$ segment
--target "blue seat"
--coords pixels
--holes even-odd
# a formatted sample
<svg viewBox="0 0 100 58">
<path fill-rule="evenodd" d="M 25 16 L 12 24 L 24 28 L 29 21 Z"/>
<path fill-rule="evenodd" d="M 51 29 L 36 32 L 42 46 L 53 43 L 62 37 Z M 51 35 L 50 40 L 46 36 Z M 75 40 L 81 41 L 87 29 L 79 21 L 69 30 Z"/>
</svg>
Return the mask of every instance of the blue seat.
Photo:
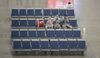
<svg viewBox="0 0 100 58">
<path fill-rule="evenodd" d="M 19 16 L 19 14 L 18 9 L 12 9 L 11 17 L 12 16 Z"/>
<path fill-rule="evenodd" d="M 65 38 L 72 38 L 73 37 L 72 34 L 72 30 L 65 30 L 64 33 Z"/>
<path fill-rule="evenodd" d="M 60 47 L 58 48 L 63 49 L 67 49 L 68 47 L 68 42 L 66 41 L 59 41 L 59 45 Z"/>
<path fill-rule="evenodd" d="M 45 30 L 37 30 L 37 37 L 40 38 L 45 38 Z"/>
<path fill-rule="evenodd" d="M 37 37 L 36 32 L 37 31 L 29 31 L 29 38 L 36 38 Z"/>
<path fill-rule="evenodd" d="M 27 32 L 28 31 L 20 31 L 20 37 L 23 38 L 27 38 L 28 37 Z"/>
<path fill-rule="evenodd" d="M 49 9 L 44 9 L 43 11 L 43 15 L 46 16 L 51 16 L 51 10 Z"/>
<path fill-rule="evenodd" d="M 23 16 L 27 16 L 26 9 L 20 9 L 19 13 L 21 13 L 18 15 Z"/>
<path fill-rule="evenodd" d="M 32 48 L 33 49 L 39 49 L 40 48 L 39 43 L 39 41 L 33 41 L 31 42 Z"/>
<path fill-rule="evenodd" d="M 81 38 L 81 31 L 79 30 L 74 30 L 73 28 L 73 38 Z"/>
<path fill-rule="evenodd" d="M 44 20 L 45 24 L 46 24 L 48 20 Z"/>
<path fill-rule="evenodd" d="M 19 38 L 19 31 L 11 31 L 11 38 Z"/>
<path fill-rule="evenodd" d="M 57 41 L 50 41 L 50 48 L 53 49 L 59 49 L 58 44 L 59 46 L 59 42 Z"/>
<path fill-rule="evenodd" d="M 22 49 L 21 45 L 21 41 L 13 41 L 13 49 Z"/>
<path fill-rule="evenodd" d="M 49 38 L 55 38 L 55 31 L 53 30 L 47 30 L 46 33 L 46 37 Z"/>
<path fill-rule="evenodd" d="M 55 37 L 58 38 L 64 38 L 64 31 L 62 30 L 56 30 L 55 33 Z"/>
<path fill-rule="evenodd" d="M 19 24 L 19 20 L 12 20 L 12 22 L 11 26 L 14 27 L 19 27 L 20 25 Z"/>
<path fill-rule="evenodd" d="M 67 10 L 67 15 L 70 16 L 75 16 L 74 12 L 74 8 L 73 10 Z"/>
<path fill-rule="evenodd" d="M 34 10 L 32 9 L 28 9 L 27 12 L 27 16 L 34 16 Z"/>
<path fill-rule="evenodd" d="M 86 49 L 86 45 L 85 41 L 78 41 L 78 47 L 76 48 L 81 49 Z"/>
<path fill-rule="evenodd" d="M 28 20 L 28 26 L 31 27 L 35 27 L 36 25 L 35 26 L 36 21 L 35 23 L 36 20 Z"/>
<path fill-rule="evenodd" d="M 25 49 L 31 49 L 30 42 L 31 41 L 22 41 L 22 48 Z"/>
<path fill-rule="evenodd" d="M 59 9 L 59 16 L 67 16 L 67 10 L 65 9 Z"/>
<path fill-rule="evenodd" d="M 49 42 L 47 41 L 40 41 L 41 50 L 42 49 L 48 49 L 49 47 Z"/>
<path fill-rule="evenodd" d="M 27 20 L 20 20 L 20 27 L 27 27 Z"/>
<path fill-rule="evenodd" d="M 77 20 L 69 20 L 69 24 L 73 27 L 78 27 L 77 22 Z"/>
<path fill-rule="evenodd" d="M 51 15 L 54 16 L 59 15 L 59 10 L 57 9 L 51 9 Z"/>
<path fill-rule="evenodd" d="M 68 41 L 68 45 L 69 47 L 67 48 L 72 49 L 77 49 L 77 41 Z"/>
<path fill-rule="evenodd" d="M 38 16 L 42 16 L 42 9 L 35 9 L 35 14 L 33 15 Z"/>
</svg>

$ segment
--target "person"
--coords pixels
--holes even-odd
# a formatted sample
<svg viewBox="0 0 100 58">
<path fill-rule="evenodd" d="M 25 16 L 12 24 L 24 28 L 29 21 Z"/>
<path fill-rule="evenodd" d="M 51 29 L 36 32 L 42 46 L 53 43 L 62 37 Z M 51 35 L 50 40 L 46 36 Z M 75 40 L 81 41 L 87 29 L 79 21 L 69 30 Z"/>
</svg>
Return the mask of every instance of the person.
<svg viewBox="0 0 100 58">
<path fill-rule="evenodd" d="M 69 20 L 64 16 L 65 17 L 62 17 L 59 24 L 60 24 L 61 28 L 68 29 L 72 28 L 73 27 L 69 24 Z"/>
<path fill-rule="evenodd" d="M 53 23 L 53 28 L 57 29 L 61 28 L 59 23 L 60 23 L 59 19 L 60 19 L 58 15 L 56 16 L 55 17 Z"/>
<path fill-rule="evenodd" d="M 62 27 L 60 25 L 58 21 L 59 20 L 57 20 L 53 22 L 53 27 L 54 29 L 58 29 Z"/>
<path fill-rule="evenodd" d="M 46 28 L 53 28 L 53 18 L 49 17 L 47 22 L 46 23 Z"/>
<path fill-rule="evenodd" d="M 61 28 L 63 28 L 63 24 L 65 24 L 65 19 L 62 17 L 63 18 L 59 18 L 59 23 Z"/>
<path fill-rule="evenodd" d="M 36 26 L 39 27 L 44 27 L 45 25 L 44 20 L 42 19 L 37 19 L 36 22 Z"/>
<path fill-rule="evenodd" d="M 73 6 L 71 2 L 68 2 L 67 9 L 69 9 L 73 8 Z"/>
</svg>

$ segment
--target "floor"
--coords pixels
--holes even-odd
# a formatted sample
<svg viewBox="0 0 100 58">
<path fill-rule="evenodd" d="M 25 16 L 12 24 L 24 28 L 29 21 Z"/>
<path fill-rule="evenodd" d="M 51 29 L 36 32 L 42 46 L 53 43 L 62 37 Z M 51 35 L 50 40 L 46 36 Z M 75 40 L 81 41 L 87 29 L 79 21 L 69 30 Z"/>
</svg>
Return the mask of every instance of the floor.
<svg viewBox="0 0 100 58">
<path fill-rule="evenodd" d="M 100 36 L 99 38 L 100 34 L 100 25 L 99 27 L 100 19 L 100 11 L 99 13 L 100 7 L 98 9 L 97 5 L 99 5 L 99 0 L 96 0 L 96 3 L 95 0 L 80 0 L 78 0 L 84 3 L 81 3 L 78 10 L 75 11 L 78 13 L 80 19 L 78 21 L 79 27 L 82 31 L 83 39 L 85 39 L 87 43 L 87 49 L 84 56 L 67 56 L 69 55 L 65 56 L 13 56 L 10 51 L 11 51 L 10 34 L 10 21 L 9 19 L 10 15 L 8 16 L 9 11 L 7 7 L 8 7 L 6 3 L 4 5 L 3 3 L 8 1 L 5 0 L 0 0 L 1 1 L 3 2 L 0 2 L 0 8 L 1 6 L 0 11 L 0 58 L 52 58 L 50 57 L 55 58 L 74 58 L 72 57 L 77 58 L 100 58 Z M 87 5 L 84 5 L 85 2 Z M 93 2 L 91 3 L 90 1 L 91 1 Z M 80 10 L 79 12 L 77 11 Z M 2 6 L 4 7 L 1 7 Z M 88 8 L 89 7 L 91 8 Z M 4 17 L 5 16 L 7 17 Z"/>
<path fill-rule="evenodd" d="M 37 58 L 42 58 L 46 57 L 47 58 L 52 58 L 50 57 L 55 58 L 62 58 L 60 57 L 65 58 L 74 58 L 72 57 L 77 58 L 100 58 L 100 40 L 99 35 L 100 37 L 100 31 L 99 30 L 100 28 L 98 24 L 99 24 L 100 20 L 99 19 L 95 19 L 95 22 L 94 19 L 90 19 L 92 20 L 80 20 L 78 21 L 80 25 L 81 26 L 83 27 L 80 27 L 82 31 L 83 35 L 83 39 L 86 39 L 87 45 L 87 51 L 86 51 L 84 56 L 12 56 L 11 51 L 10 53 L 11 49 L 10 46 L 10 42 L 9 38 L 10 40 L 10 33 L 9 33 L 11 31 L 9 30 L 8 29 L 9 32 L 5 32 L 4 31 L 3 35 L 0 35 L 0 47 L 1 45 L 0 50 L 0 57 L 5 58 L 34 58 L 32 57 Z M 7 23 L 4 23 L 6 24 L 1 27 L 3 28 L 3 26 L 6 26 Z M 7 29 L 5 28 L 9 28 L 9 27 L 5 27 L 4 30 L 3 31 Z M 2 23 L 4 22 L 0 23 L 0 26 Z M 9 34 L 8 36 L 7 34 L 8 34 Z"/>
</svg>

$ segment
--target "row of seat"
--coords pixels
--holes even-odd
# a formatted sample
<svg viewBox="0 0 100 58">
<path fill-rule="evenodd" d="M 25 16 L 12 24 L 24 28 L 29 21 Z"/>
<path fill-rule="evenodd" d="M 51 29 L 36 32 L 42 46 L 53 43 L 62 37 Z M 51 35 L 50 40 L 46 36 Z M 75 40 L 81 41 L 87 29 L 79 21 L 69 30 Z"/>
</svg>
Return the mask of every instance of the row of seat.
<svg viewBox="0 0 100 58">
<path fill-rule="evenodd" d="M 37 23 L 36 25 L 36 20 L 12 20 L 12 24 L 10 25 L 14 28 L 18 28 L 17 27 L 21 28 L 24 27 L 28 28 L 29 26 L 29 28 L 32 27 L 36 27 Z M 69 23 L 72 27 L 76 27 L 76 29 L 78 25 L 77 24 L 77 20 L 69 20 Z M 47 20 L 43 20 L 46 25 Z"/>
<path fill-rule="evenodd" d="M 77 41 L 73 40 L 71 41 L 13 41 L 13 49 L 85 49 L 86 48 L 85 41 Z"/>
<path fill-rule="evenodd" d="M 79 29 L 72 29 L 74 30 L 67 29 L 69 30 L 65 29 L 67 30 L 61 29 L 55 29 L 57 30 L 51 29 L 41 29 L 35 30 L 36 29 L 32 30 L 15 30 L 11 31 L 11 37 L 14 38 L 81 38 L 81 33 Z"/>
<path fill-rule="evenodd" d="M 72 9 L 68 10 L 64 9 L 12 9 L 11 12 L 12 12 L 11 15 L 12 17 L 17 16 L 57 16 L 55 15 L 64 16 L 74 16 L 74 10 Z"/>
</svg>

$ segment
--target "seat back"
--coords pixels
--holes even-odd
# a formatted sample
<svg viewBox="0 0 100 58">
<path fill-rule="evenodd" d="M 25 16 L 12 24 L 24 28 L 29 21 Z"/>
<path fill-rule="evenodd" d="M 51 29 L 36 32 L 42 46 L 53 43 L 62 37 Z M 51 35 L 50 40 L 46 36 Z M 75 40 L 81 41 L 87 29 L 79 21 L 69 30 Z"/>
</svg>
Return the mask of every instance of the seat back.
<svg viewBox="0 0 100 58">
<path fill-rule="evenodd" d="M 69 20 L 69 23 L 73 28 L 77 28 L 78 27 L 77 20 Z"/>
<path fill-rule="evenodd" d="M 28 20 L 28 27 L 36 27 L 36 20 Z M 33 17 L 33 19 L 34 19 L 34 18 Z"/>
<path fill-rule="evenodd" d="M 65 9 L 59 9 L 59 16 L 67 16 L 67 10 Z"/>
<path fill-rule="evenodd" d="M 27 16 L 27 14 L 26 9 L 19 9 L 19 16 Z"/>
<path fill-rule="evenodd" d="M 11 15 L 12 17 L 15 16 L 19 16 L 19 10 L 17 9 L 12 9 Z"/>
<path fill-rule="evenodd" d="M 49 38 L 55 38 L 55 33 L 54 29 L 47 29 L 46 32 L 46 37 Z"/>
<path fill-rule="evenodd" d="M 42 16 L 42 9 L 35 9 L 35 14 L 33 15 L 38 16 Z"/>
<path fill-rule="evenodd" d="M 29 37 L 30 38 L 37 38 L 37 35 L 36 30 L 30 30 L 28 31 Z"/>
<path fill-rule="evenodd" d="M 31 41 L 22 41 L 22 48 L 25 49 L 31 49 L 30 42 Z"/>
<path fill-rule="evenodd" d="M 67 10 L 67 16 L 75 16 L 74 11 L 74 9 L 69 9 L 71 10 Z"/>
<path fill-rule="evenodd" d="M 52 16 L 56 16 L 59 15 L 59 10 L 57 9 L 51 9 L 51 14 Z"/>
<path fill-rule="evenodd" d="M 45 38 L 45 30 L 40 30 L 42 29 L 38 30 L 37 31 L 37 37 L 40 38 Z"/>
<path fill-rule="evenodd" d="M 27 31 L 20 31 L 20 38 L 28 38 L 28 35 Z"/>
<path fill-rule="evenodd" d="M 40 49 L 39 42 L 40 41 L 33 41 L 31 42 L 32 48 L 33 49 Z"/>
<path fill-rule="evenodd" d="M 73 29 L 73 38 L 81 38 L 81 31 L 78 29 Z"/>
<path fill-rule="evenodd" d="M 34 9 L 27 9 L 27 16 L 34 16 Z"/>
<path fill-rule="evenodd" d="M 49 41 L 40 41 L 40 48 L 43 49 L 48 49 L 49 47 Z"/>
<path fill-rule="evenodd" d="M 51 16 L 51 10 L 49 9 L 43 9 L 43 16 Z"/>
<path fill-rule="evenodd" d="M 14 27 L 20 27 L 19 22 L 19 20 L 12 20 L 12 22 L 11 26 Z"/>
<path fill-rule="evenodd" d="M 27 20 L 20 20 L 20 27 L 27 27 L 28 25 L 27 24 Z"/>
<path fill-rule="evenodd" d="M 72 38 L 72 30 L 64 30 L 64 34 L 65 38 Z"/>
<path fill-rule="evenodd" d="M 22 49 L 21 42 L 22 41 L 13 41 L 13 49 Z"/>
<path fill-rule="evenodd" d="M 19 31 L 11 31 L 11 38 L 19 38 L 20 36 L 19 35 Z"/>
<path fill-rule="evenodd" d="M 57 29 L 59 30 L 56 29 L 55 34 L 55 38 L 64 38 L 64 30 L 60 29 L 62 30 Z"/>
<path fill-rule="evenodd" d="M 53 49 L 59 49 L 59 45 L 58 47 L 59 43 L 58 41 L 50 41 L 50 48 Z"/>
</svg>

